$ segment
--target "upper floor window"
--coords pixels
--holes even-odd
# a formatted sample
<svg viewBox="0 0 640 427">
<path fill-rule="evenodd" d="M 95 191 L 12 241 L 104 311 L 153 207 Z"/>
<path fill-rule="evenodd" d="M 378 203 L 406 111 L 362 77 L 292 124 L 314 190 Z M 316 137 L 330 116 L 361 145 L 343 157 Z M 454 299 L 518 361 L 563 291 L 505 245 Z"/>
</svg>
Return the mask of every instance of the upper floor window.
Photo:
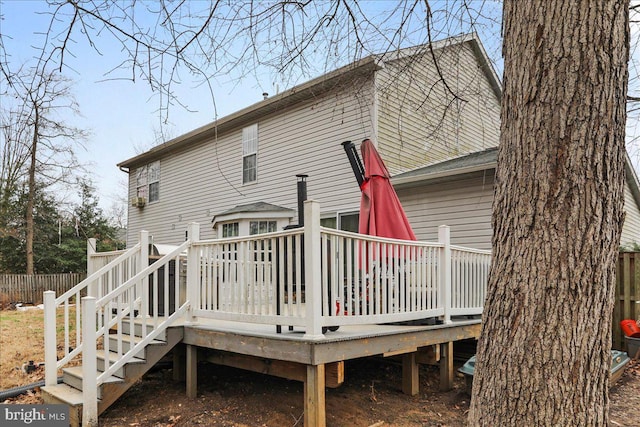
<svg viewBox="0 0 640 427">
<path fill-rule="evenodd" d="M 149 203 L 154 202 L 159 200 L 160 167 L 160 162 L 157 161 L 141 167 L 137 169 L 136 176 L 136 193 L 137 197 L 144 197 Z"/>
<path fill-rule="evenodd" d="M 257 180 L 257 161 L 258 139 L 258 125 L 256 124 L 243 128 L 242 134 L 243 150 L 243 184 L 254 182 Z"/>
</svg>

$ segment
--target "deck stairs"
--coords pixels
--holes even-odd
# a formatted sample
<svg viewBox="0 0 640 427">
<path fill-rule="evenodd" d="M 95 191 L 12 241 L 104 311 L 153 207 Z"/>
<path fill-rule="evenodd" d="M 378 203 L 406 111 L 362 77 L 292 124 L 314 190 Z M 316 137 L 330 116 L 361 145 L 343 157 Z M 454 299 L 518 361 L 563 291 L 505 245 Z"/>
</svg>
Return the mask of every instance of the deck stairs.
<svg viewBox="0 0 640 427">
<path fill-rule="evenodd" d="M 107 409 L 142 377 L 146 373 L 175 347 L 183 339 L 183 328 L 179 326 L 169 326 L 154 340 L 141 351 L 130 361 L 108 378 L 98 387 L 98 414 L 102 414 Z M 82 365 L 63 368 L 63 383 L 51 386 L 46 386 L 41 389 L 43 401 L 47 404 L 67 404 L 70 409 L 70 426 L 77 426 L 81 425 L 83 399 L 82 384 Z M 126 352 L 141 340 L 143 327 L 141 321 L 135 321 L 133 334 L 131 334 L 130 322 L 122 322 L 122 352 Z M 113 333 L 110 337 L 109 353 L 105 354 L 104 350 L 97 350 L 97 375 L 104 371 L 105 360 L 108 356 L 110 366 L 119 359 L 117 351 L 117 341 Z M 154 325 L 146 325 L 149 332 Z"/>
</svg>

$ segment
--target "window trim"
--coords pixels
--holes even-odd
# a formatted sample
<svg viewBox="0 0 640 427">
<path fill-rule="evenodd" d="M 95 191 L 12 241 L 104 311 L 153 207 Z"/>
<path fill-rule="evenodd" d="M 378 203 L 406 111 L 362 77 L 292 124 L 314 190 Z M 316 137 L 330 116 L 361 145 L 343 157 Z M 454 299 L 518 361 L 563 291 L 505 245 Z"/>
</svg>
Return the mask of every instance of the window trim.
<svg viewBox="0 0 640 427">
<path fill-rule="evenodd" d="M 160 160 L 156 160 L 138 168 L 136 171 L 135 181 L 136 187 L 136 192 L 135 190 L 136 197 L 143 197 L 147 203 L 155 203 L 160 201 Z M 157 184 L 157 191 L 156 189 L 157 198 L 151 201 L 151 187 L 153 184 Z M 150 178 L 150 170 L 157 165 L 157 172 L 153 178 Z"/>
<path fill-rule="evenodd" d="M 222 224 L 222 229 L 221 234 L 222 232 L 222 238 L 239 237 L 239 221 L 230 221 L 232 222 L 227 222 Z M 225 235 L 225 229 L 230 229 L 228 228 L 233 228 L 232 233 L 232 235 Z"/>
<path fill-rule="evenodd" d="M 248 185 L 256 183 L 258 180 L 257 176 L 258 162 L 257 158 L 259 143 L 259 133 L 258 124 L 256 123 L 242 128 L 242 185 Z M 253 173 L 253 180 L 245 181 L 245 159 L 251 158 L 252 156 L 254 160 Z M 249 144 L 253 142 L 253 147 Z M 247 169 L 248 172 L 251 169 Z"/>
</svg>

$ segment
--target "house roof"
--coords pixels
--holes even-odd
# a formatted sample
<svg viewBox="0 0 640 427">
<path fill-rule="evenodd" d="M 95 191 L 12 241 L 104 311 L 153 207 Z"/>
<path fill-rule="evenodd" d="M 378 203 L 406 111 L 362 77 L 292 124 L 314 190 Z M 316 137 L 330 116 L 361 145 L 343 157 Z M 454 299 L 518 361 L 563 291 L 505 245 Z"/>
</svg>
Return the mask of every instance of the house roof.
<svg viewBox="0 0 640 427">
<path fill-rule="evenodd" d="M 379 55 L 371 55 L 264 100 L 177 137 L 155 147 L 146 152 L 119 163 L 118 167 L 127 169 L 153 161 L 164 155 L 192 144 L 196 144 L 210 139 L 222 133 L 256 121 L 265 115 L 278 111 L 295 104 L 312 98 L 359 77 L 366 76 L 383 68 L 384 63 L 425 52 L 426 44 L 417 47 L 407 48 Z M 469 42 L 482 67 L 482 69 L 490 83 L 497 98 L 501 98 L 501 85 L 498 77 L 494 70 L 482 45 L 475 33 L 471 33 L 442 40 L 432 43 L 432 49 L 437 50 L 447 46 Z"/>
<path fill-rule="evenodd" d="M 279 217 L 284 218 L 290 218 L 294 216 L 295 210 L 261 201 L 237 206 L 214 216 L 212 219 L 213 226 L 222 221 L 228 221 L 243 218 L 256 218 L 268 213 L 271 218 Z"/>
<path fill-rule="evenodd" d="M 401 187 L 408 184 L 449 176 L 457 175 L 495 168 L 497 163 L 497 147 L 493 147 L 486 150 L 476 152 L 413 170 L 396 175 L 392 177 L 392 182 L 394 186 Z"/>
<path fill-rule="evenodd" d="M 402 188 L 438 178 L 453 176 L 490 169 L 495 169 L 497 162 L 497 147 L 493 147 L 486 150 L 473 153 L 417 169 L 393 176 L 391 180 L 395 188 Z M 640 208 L 640 182 L 631 162 L 629 155 L 625 152 L 625 166 L 626 180 L 629 186 L 637 206 Z"/>
</svg>

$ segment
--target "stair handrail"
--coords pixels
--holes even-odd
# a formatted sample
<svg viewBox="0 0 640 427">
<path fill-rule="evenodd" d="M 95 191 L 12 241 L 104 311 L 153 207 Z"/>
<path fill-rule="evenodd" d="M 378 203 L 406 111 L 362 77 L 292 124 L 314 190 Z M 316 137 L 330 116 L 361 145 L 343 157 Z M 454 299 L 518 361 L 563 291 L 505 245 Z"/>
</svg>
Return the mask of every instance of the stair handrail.
<svg viewBox="0 0 640 427">
<path fill-rule="evenodd" d="M 90 283 L 91 283 L 112 269 L 114 266 L 119 264 L 126 259 L 130 258 L 140 250 L 141 244 L 139 241 L 138 243 L 107 264 L 88 276 L 82 281 L 55 299 L 56 307 L 60 306 L 65 300 L 88 287 Z"/>
<path fill-rule="evenodd" d="M 105 357 L 105 364 L 103 372 L 96 377 L 96 386 L 102 384 L 106 379 L 133 359 L 135 355 L 153 340 L 177 319 L 185 313 L 190 303 L 188 299 L 178 307 L 178 301 L 175 302 L 176 306 L 176 312 L 160 321 L 157 308 L 150 319 L 146 313 L 149 302 L 147 288 L 139 297 L 142 313 L 140 317 L 142 324 L 142 340 L 135 345 L 130 347 L 128 351 L 120 353 L 121 345 L 118 343 L 118 359 L 114 364 L 109 363 L 108 357 Z M 100 316 L 100 311 L 109 306 L 110 302 L 117 301 L 117 298 L 126 292 L 131 292 L 150 276 L 163 267 L 169 265 L 171 261 L 177 260 L 192 244 L 192 240 L 187 240 L 152 264 L 146 267 L 113 291 L 97 300 L 95 304 L 96 315 Z M 103 336 L 103 347 L 105 355 L 110 351 L 108 339 L 109 335 L 108 331 L 122 321 L 123 313 L 119 310 L 110 320 L 96 327 L 96 340 Z M 95 358 L 96 346 L 88 343 L 85 352 L 85 357 L 92 357 L 89 353 L 93 353 Z M 121 331 L 118 327 L 117 340 L 122 340 Z M 153 326 L 153 331 L 147 332 L 147 325 Z M 152 319 L 153 323 L 146 323 Z"/>
<path fill-rule="evenodd" d="M 57 370 L 79 355 L 83 352 L 82 320 L 87 317 L 81 315 L 81 296 L 83 291 L 94 297 L 97 290 L 93 285 L 102 277 L 127 262 L 132 261 L 128 266 L 132 273 L 140 269 L 141 263 L 134 258 L 138 257 L 140 259 L 148 255 L 148 234 L 145 230 L 140 235 L 140 241 L 104 266 L 100 268 L 75 286 L 56 298 L 53 291 L 44 291 L 44 319 L 45 329 L 44 333 L 45 371 L 45 384 L 48 386 L 57 384 Z M 64 356 L 58 361 L 57 354 L 57 329 L 56 325 L 57 309 L 64 304 Z M 75 348 L 70 349 L 70 339 L 69 314 L 70 300 L 75 297 L 75 328 L 76 336 Z M 116 282 L 114 287 L 120 286 Z M 127 279 L 121 275 L 121 279 Z"/>
</svg>

